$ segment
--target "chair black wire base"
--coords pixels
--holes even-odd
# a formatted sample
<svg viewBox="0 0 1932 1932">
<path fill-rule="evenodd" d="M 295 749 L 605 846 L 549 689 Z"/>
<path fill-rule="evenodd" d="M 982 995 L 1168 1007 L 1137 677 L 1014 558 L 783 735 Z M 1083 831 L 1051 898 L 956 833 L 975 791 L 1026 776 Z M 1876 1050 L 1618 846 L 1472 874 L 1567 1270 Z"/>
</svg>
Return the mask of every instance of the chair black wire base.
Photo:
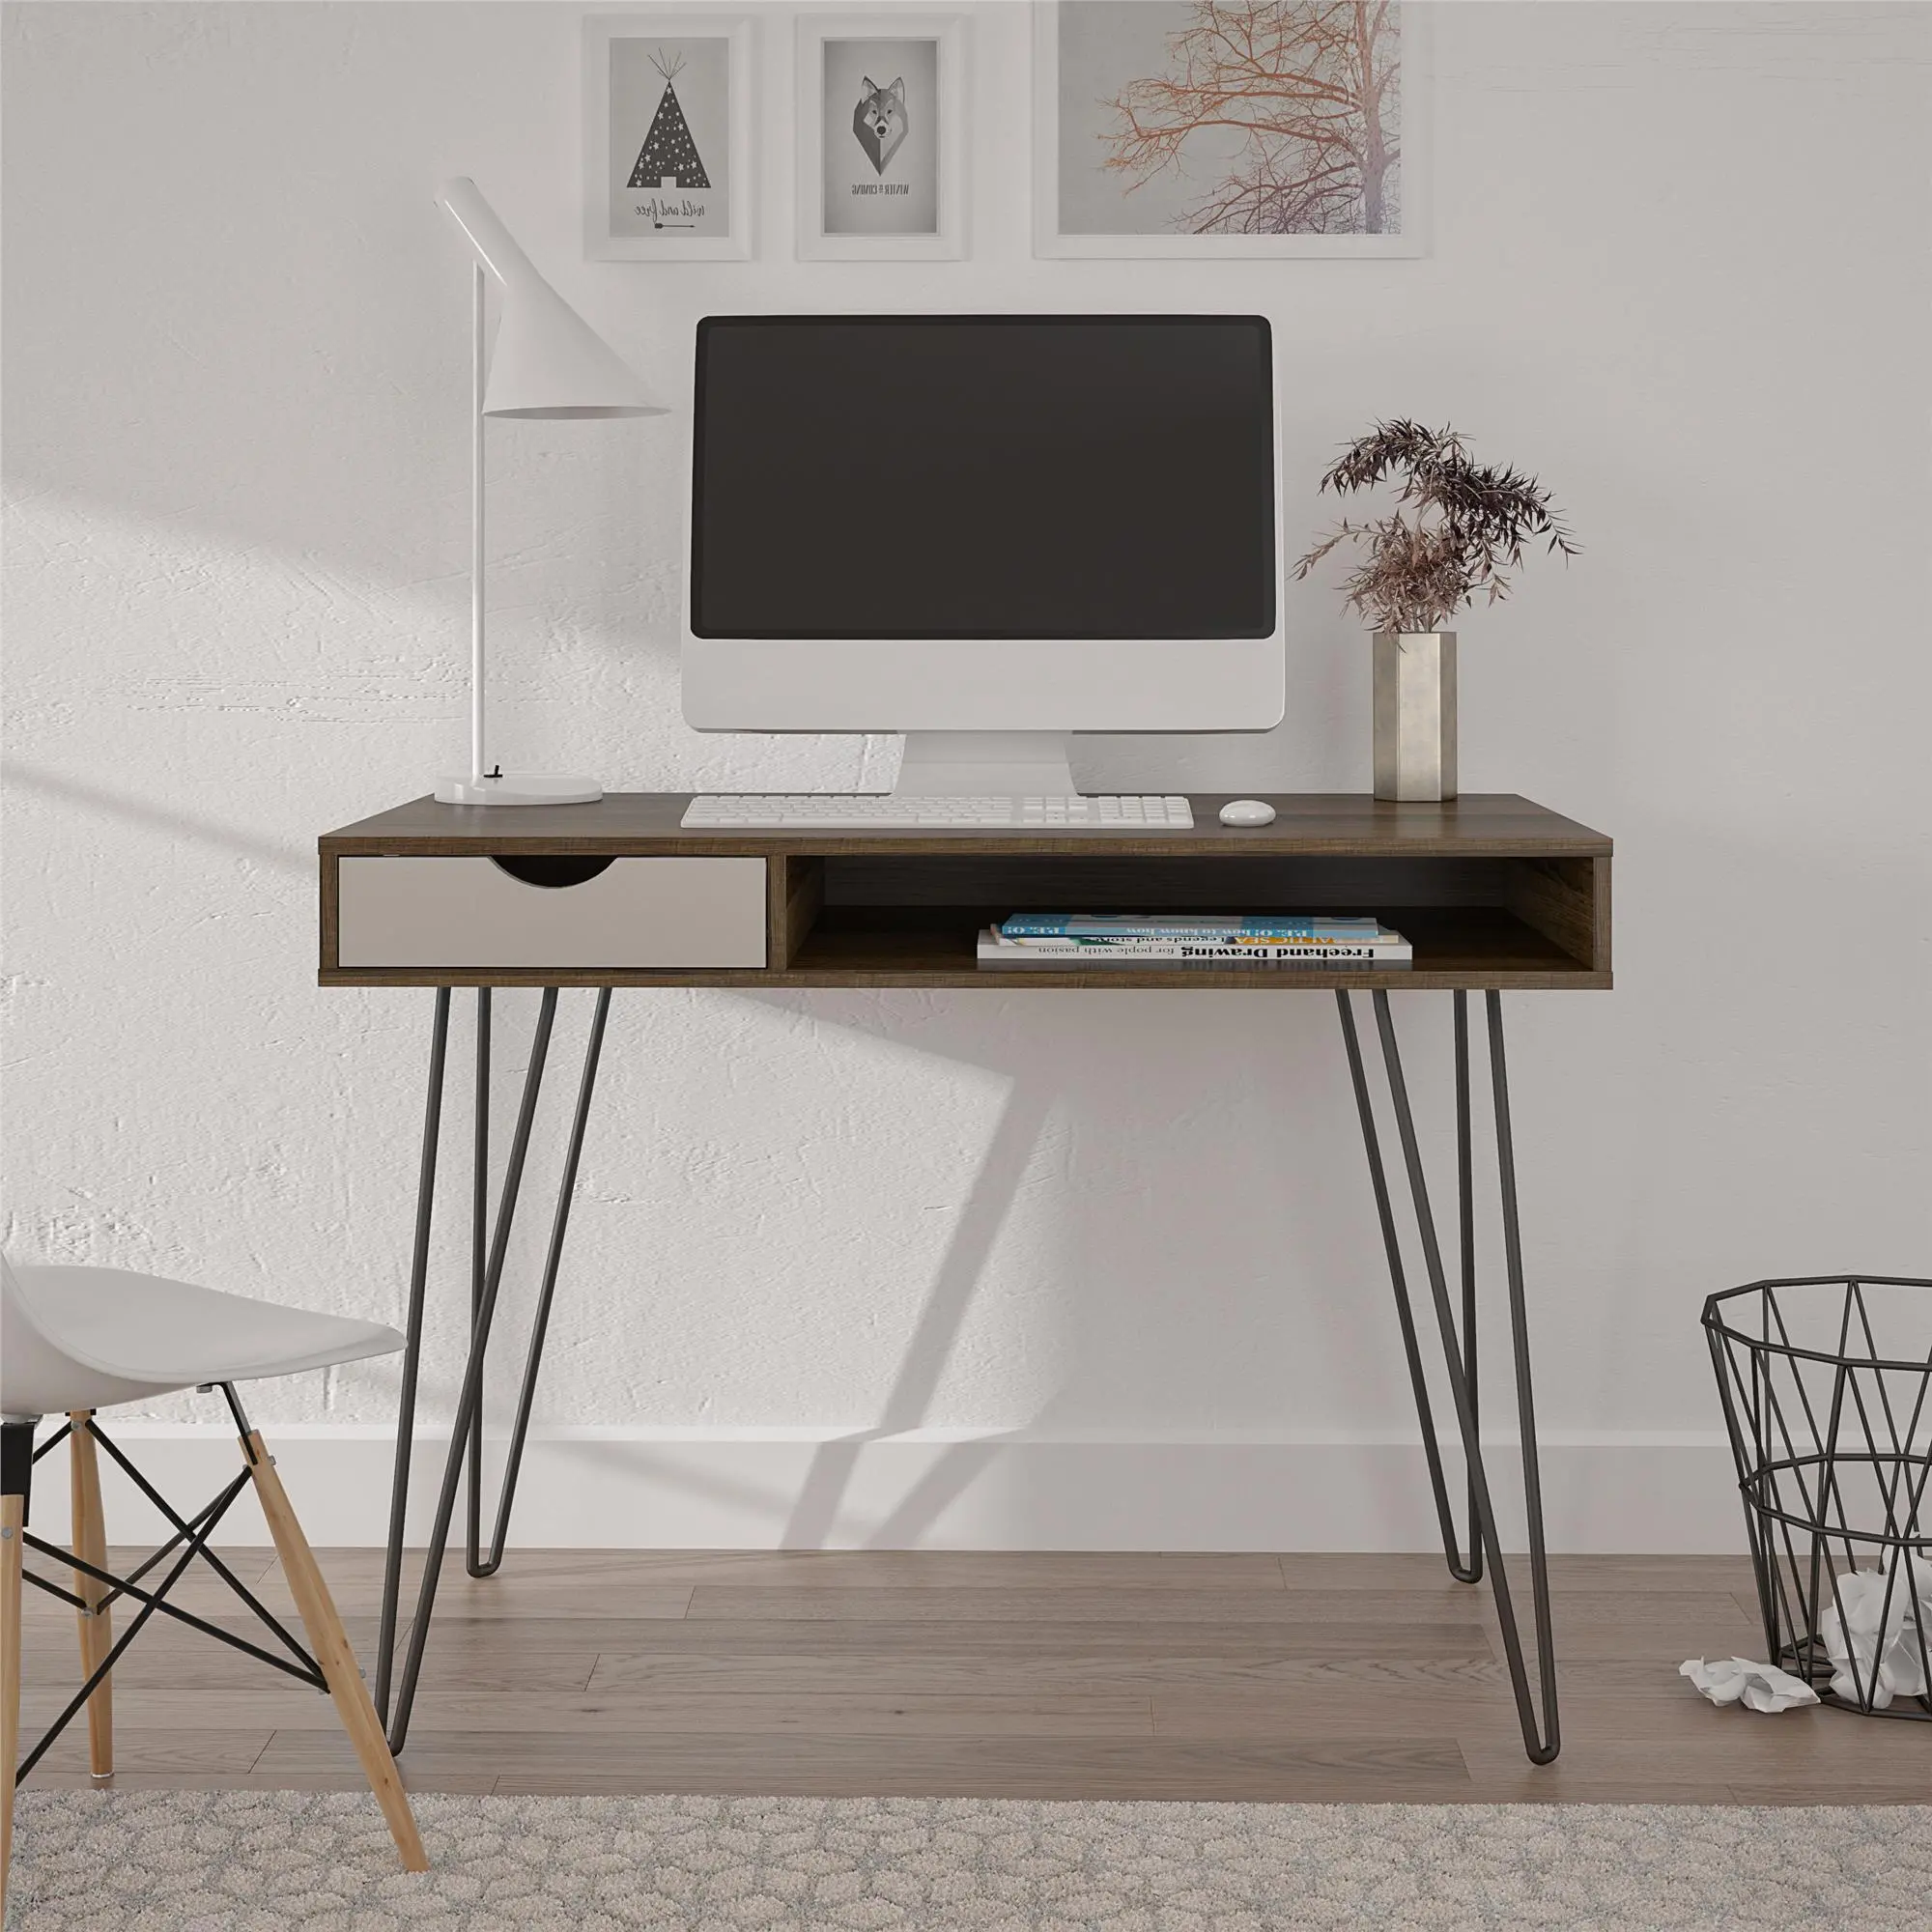
<svg viewBox="0 0 1932 1932">
<path fill-rule="evenodd" d="M 97 1604 L 23 1567 L 20 1580 L 66 1603 L 82 1614 L 100 1615 L 125 1596 L 142 1605 L 95 1670 L 16 1768 L 15 1782 L 24 1779 L 81 1711 L 153 1615 L 164 1614 L 327 1694 L 328 1687 L 316 1659 L 207 1545 L 228 1510 L 254 1479 L 247 1465 L 191 1518 L 184 1518 L 168 1503 L 92 1417 L 65 1424 L 31 1453 L 31 1463 L 37 1463 L 80 1427 L 105 1451 L 174 1527 L 168 1540 L 123 1577 L 30 1532 L 23 1531 L 23 1548 L 110 1588 Z M 166 1600 L 198 1555 L 297 1660 L 294 1663 Z M 178 1549 L 182 1552 L 156 1590 L 144 1589 L 139 1581 Z M 246 1435 L 245 1422 L 231 1384 L 221 1388 Z M 31 1429 L 28 1424 L 8 1424 L 8 1428 Z"/>
</svg>

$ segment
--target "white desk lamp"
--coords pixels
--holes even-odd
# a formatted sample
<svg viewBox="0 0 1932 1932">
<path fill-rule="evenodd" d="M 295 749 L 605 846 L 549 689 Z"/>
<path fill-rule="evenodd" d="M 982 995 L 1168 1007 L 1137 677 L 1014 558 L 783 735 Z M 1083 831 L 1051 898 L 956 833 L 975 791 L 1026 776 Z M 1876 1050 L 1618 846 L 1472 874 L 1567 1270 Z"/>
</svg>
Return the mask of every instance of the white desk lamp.
<svg viewBox="0 0 1932 1932">
<path fill-rule="evenodd" d="M 486 753 L 484 429 L 489 416 L 545 419 L 609 418 L 666 414 L 629 367 L 546 282 L 469 177 L 446 183 L 440 199 L 480 257 L 473 270 L 473 338 L 470 770 L 467 777 L 439 779 L 434 796 L 449 805 L 522 806 L 592 802 L 603 796 L 596 780 L 565 773 L 503 773 L 490 764 Z M 502 286 L 501 314 L 494 360 L 485 366 L 485 268 Z"/>
</svg>

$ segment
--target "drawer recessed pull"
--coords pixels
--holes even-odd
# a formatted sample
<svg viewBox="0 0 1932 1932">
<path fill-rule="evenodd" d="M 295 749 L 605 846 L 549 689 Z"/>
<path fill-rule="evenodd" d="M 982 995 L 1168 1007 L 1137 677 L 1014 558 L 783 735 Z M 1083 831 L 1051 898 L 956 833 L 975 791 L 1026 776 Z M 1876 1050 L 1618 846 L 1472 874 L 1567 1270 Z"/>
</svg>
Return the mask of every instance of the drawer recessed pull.
<svg viewBox="0 0 1932 1932">
<path fill-rule="evenodd" d="M 527 885 L 555 889 L 576 886 L 597 877 L 614 863 L 612 857 L 588 857 L 567 856 L 510 858 L 493 856 L 492 863 L 511 876 Z"/>
</svg>

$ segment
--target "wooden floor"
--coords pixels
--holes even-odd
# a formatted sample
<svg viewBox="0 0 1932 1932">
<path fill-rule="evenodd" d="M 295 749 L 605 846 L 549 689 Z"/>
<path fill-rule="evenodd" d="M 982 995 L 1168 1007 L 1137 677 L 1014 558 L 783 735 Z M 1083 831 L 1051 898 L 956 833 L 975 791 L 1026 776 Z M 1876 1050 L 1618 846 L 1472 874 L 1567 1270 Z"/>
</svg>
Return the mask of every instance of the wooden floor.
<svg viewBox="0 0 1932 1932">
<path fill-rule="evenodd" d="M 1708 1706 L 1674 1673 L 1684 1657 L 1760 1653 L 1747 1566 L 1740 1559 L 1570 1558 L 1553 1561 L 1565 1750 L 1541 1771 L 1523 1759 L 1489 1591 L 1455 1585 L 1435 1558 L 1298 1555 L 513 1552 L 497 1578 L 445 1582 L 402 1769 L 412 1789 L 467 1792 L 886 1794 L 1329 1802 L 1596 1801 L 1687 1803 L 1932 1803 L 1932 1726 L 1816 1709 L 1771 1717 Z M 351 1787 L 360 1782 L 327 1700 L 191 1631 L 153 1619 L 115 1675 L 121 1786 Z M 24 1722 L 47 1721 L 77 1682 L 72 1612 L 29 1590 Z M 380 1553 L 324 1551 L 324 1564 L 366 1670 L 374 1648 Z M 77 1722 L 33 1777 L 42 1784 L 85 1783 L 85 1724 Z M 293 1608 L 269 1550 L 227 1556 L 278 1614 Z M 249 1622 L 205 1575 L 181 1601 L 242 1632 Z"/>
</svg>

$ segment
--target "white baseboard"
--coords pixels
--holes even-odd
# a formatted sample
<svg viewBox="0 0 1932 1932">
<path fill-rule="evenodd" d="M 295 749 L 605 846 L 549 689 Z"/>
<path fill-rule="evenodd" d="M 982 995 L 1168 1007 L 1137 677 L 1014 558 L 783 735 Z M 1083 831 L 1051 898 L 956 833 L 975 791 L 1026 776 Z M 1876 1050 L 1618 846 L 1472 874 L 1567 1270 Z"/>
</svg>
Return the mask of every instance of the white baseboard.
<svg viewBox="0 0 1932 1932">
<path fill-rule="evenodd" d="M 681 1432 L 607 1428 L 552 1432 L 531 1440 L 519 1491 L 512 1539 L 526 1547 L 652 1548 L 908 1548 L 980 1549 L 1424 1550 L 1438 1547 L 1420 1443 L 1379 1438 L 1091 1439 L 911 1432 L 883 1436 L 794 1431 Z M 1579 1437 L 1552 1432 L 1544 1443 L 1543 1475 L 1549 1547 L 1560 1552 L 1714 1552 L 1745 1547 L 1731 1457 L 1720 1435 Z M 319 1546 L 375 1546 L 384 1541 L 391 1481 L 390 1436 L 377 1427 L 310 1425 L 265 1431 L 311 1540 Z M 115 1439 L 184 1513 L 212 1496 L 237 1468 L 235 1436 L 217 1426 L 112 1424 Z M 105 1514 L 114 1541 L 159 1540 L 163 1520 L 104 1458 Z M 410 1542 L 426 1541 L 447 1437 L 420 1435 L 414 1460 Z M 64 1536 L 68 1503 L 64 1447 L 43 1462 L 32 1510 L 34 1528 L 51 1540 Z M 1511 1437 L 1487 1452 L 1508 1546 L 1520 1547 L 1520 1463 Z M 268 1543 L 252 1495 L 243 1494 L 221 1526 L 218 1543 Z"/>
</svg>

